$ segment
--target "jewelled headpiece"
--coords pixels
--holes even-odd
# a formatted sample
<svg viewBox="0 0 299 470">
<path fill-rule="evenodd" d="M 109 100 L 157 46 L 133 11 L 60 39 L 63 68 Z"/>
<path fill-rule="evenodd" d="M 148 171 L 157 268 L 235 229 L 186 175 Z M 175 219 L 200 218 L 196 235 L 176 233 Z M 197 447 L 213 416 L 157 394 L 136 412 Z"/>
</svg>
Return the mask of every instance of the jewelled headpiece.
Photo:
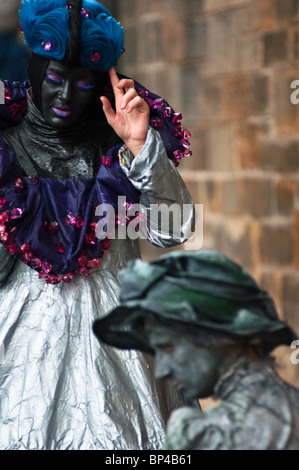
<svg viewBox="0 0 299 470">
<path fill-rule="evenodd" d="M 20 19 L 21 29 L 25 37 L 25 44 L 36 54 L 46 58 L 60 61 L 65 59 L 76 48 L 76 44 L 70 41 L 72 33 L 74 18 L 79 18 L 80 27 L 77 33 L 77 41 L 79 45 L 77 57 L 79 63 L 83 66 L 98 72 L 107 72 L 111 67 L 115 66 L 120 56 L 124 52 L 123 45 L 123 28 L 110 14 L 108 10 L 95 0 L 72 1 L 60 0 L 23 0 L 20 7 Z"/>
</svg>

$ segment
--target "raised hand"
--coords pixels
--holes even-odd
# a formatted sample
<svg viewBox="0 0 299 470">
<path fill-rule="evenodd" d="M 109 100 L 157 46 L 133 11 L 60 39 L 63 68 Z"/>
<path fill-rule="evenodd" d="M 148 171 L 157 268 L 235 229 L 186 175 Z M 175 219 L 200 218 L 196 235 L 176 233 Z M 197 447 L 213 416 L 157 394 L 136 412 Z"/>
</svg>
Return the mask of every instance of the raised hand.
<svg viewBox="0 0 299 470">
<path fill-rule="evenodd" d="M 134 156 L 138 155 L 142 149 L 145 143 L 149 126 L 149 118 L 150 110 L 147 104 L 137 93 L 134 86 L 134 81 L 130 79 L 125 79 L 119 80 L 116 70 L 113 67 L 109 72 L 110 80 L 114 91 L 116 111 L 113 110 L 109 101 L 106 97 L 102 96 L 101 100 L 106 118 L 109 124 L 132 152 Z"/>
</svg>

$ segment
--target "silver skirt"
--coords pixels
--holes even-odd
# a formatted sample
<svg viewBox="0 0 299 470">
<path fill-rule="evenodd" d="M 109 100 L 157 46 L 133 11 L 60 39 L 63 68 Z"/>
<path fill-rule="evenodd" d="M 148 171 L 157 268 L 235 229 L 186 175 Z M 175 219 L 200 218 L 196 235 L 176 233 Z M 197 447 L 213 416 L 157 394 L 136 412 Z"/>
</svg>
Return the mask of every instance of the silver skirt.
<svg viewBox="0 0 299 470">
<path fill-rule="evenodd" d="M 117 303 L 119 288 L 117 273 L 126 263 L 128 259 L 138 256 L 138 246 L 129 240 L 115 241 L 102 262 L 102 266 L 87 278 L 80 277 L 69 284 L 51 286 L 38 279 L 37 273 L 18 261 L 13 273 L 1 289 L 0 324 L 0 343 L 2 347 L 0 370 L 0 450 L 7 450 L 106 450 L 159 449 L 163 446 L 165 421 L 169 411 L 179 404 L 176 395 L 166 388 L 159 393 L 147 358 L 135 351 L 122 351 L 99 343 L 92 332 L 92 325 L 95 319 L 105 315 Z"/>
</svg>

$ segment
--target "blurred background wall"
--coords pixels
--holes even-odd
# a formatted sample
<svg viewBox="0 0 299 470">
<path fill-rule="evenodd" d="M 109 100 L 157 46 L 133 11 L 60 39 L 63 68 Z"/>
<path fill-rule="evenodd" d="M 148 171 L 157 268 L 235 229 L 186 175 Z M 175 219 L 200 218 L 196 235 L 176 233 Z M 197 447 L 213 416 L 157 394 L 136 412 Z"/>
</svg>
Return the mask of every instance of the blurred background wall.
<svg viewBox="0 0 299 470">
<path fill-rule="evenodd" d="M 27 69 L 28 61 L 28 50 L 24 45 L 24 38 L 20 33 L 18 9 L 19 11 L 20 0 L 0 0 L 0 80 L 7 80 L 11 82 L 16 81 L 24 81 L 28 79 Z"/>
<path fill-rule="evenodd" d="M 287 320 L 299 334 L 299 105 L 291 103 L 292 82 L 299 79 L 299 0 L 118 0 L 103 2 L 124 26 L 126 52 L 119 63 L 119 71 L 135 78 L 156 93 L 162 95 L 175 109 L 183 113 L 183 125 L 192 132 L 191 145 L 193 156 L 181 163 L 179 170 L 192 194 L 195 203 L 204 205 L 204 248 L 217 249 L 243 265 L 274 298 L 281 317 Z M 292 366 L 290 362 L 290 348 L 277 350 L 277 356 L 284 367 L 281 372 L 299 386 L 299 365 Z M 144 244 L 143 253 L 148 260 L 160 255 L 163 251 Z"/>
</svg>

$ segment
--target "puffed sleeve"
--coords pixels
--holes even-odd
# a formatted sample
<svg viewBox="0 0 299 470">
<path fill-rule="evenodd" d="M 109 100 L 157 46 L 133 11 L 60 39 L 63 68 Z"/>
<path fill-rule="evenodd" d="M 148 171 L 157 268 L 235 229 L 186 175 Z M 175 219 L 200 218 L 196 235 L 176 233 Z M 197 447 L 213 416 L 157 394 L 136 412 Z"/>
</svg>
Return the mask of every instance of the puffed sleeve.
<svg viewBox="0 0 299 470">
<path fill-rule="evenodd" d="M 134 187 L 141 193 L 140 200 L 141 209 L 146 213 L 146 225 L 147 229 L 146 238 L 153 244 L 160 247 L 169 247 L 178 245 L 183 243 L 191 237 L 192 233 L 192 226 L 194 214 L 194 208 L 191 196 L 177 169 L 172 161 L 168 158 L 166 150 L 159 132 L 150 127 L 149 129 L 146 142 L 140 154 L 134 158 L 131 152 L 125 146 L 120 153 L 120 163 L 123 170 Z"/>
<path fill-rule="evenodd" d="M 199 411 L 191 408 L 184 407 L 176 410 L 172 413 L 167 425 L 167 433 L 164 448 L 166 450 L 227 450 L 228 448 L 225 442 L 225 437 L 220 426 L 218 426 L 205 415 Z"/>
</svg>

